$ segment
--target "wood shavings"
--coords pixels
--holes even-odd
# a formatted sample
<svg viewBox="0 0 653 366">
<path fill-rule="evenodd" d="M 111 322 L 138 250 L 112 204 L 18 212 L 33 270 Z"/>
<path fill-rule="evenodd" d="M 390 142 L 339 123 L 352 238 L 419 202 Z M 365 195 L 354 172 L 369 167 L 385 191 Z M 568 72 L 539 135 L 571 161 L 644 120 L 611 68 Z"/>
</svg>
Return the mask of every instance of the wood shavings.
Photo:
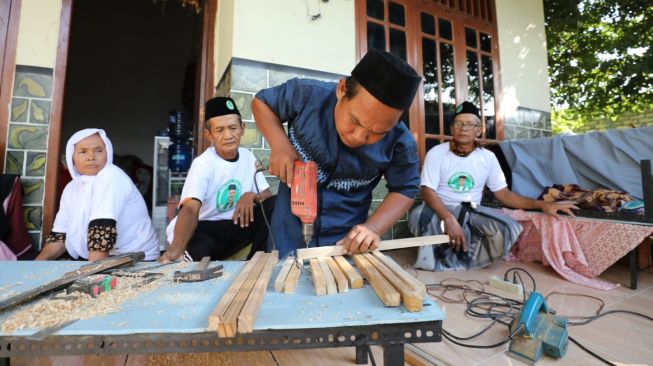
<svg viewBox="0 0 653 366">
<path fill-rule="evenodd" d="M 5 320 L 0 328 L 5 333 L 12 333 L 18 330 L 33 328 L 40 329 L 57 325 L 72 320 L 80 320 L 112 313 L 120 310 L 121 304 L 130 299 L 151 291 L 171 282 L 170 278 L 163 277 L 142 286 L 143 279 L 138 276 L 132 277 L 118 277 L 116 289 L 100 294 L 96 299 L 85 293 L 76 292 L 68 295 L 65 291 L 58 292 L 51 298 L 43 299 L 35 303 L 31 303 L 23 306 L 14 311 L 10 317 Z"/>
</svg>

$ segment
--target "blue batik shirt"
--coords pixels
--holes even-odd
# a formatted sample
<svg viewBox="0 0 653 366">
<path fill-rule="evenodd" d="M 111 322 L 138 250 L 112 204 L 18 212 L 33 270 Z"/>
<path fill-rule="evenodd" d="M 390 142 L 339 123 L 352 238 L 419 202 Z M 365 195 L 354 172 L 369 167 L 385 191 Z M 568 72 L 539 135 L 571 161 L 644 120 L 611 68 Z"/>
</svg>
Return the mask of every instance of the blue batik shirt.
<svg viewBox="0 0 653 366">
<path fill-rule="evenodd" d="M 372 198 L 372 192 L 383 175 L 386 179 L 388 191 L 399 193 L 410 198 L 415 198 L 419 188 L 418 160 L 416 142 L 403 122 L 398 122 L 379 142 L 355 148 L 346 147 L 340 140 L 335 126 L 334 109 L 337 102 L 336 93 L 336 83 L 305 79 L 292 79 L 281 85 L 260 91 L 256 97 L 270 107 L 282 122 L 288 122 L 288 138 L 303 161 L 314 161 L 318 167 L 318 215 L 315 225 L 315 237 L 310 245 L 315 246 L 332 245 L 344 237 L 352 227 L 366 221 Z M 300 220 L 292 214 L 290 207 L 290 191 L 286 185 L 280 184 L 272 219 L 272 233 L 281 256 L 305 246 L 302 236 Z M 267 243 L 271 250 L 271 238 Z"/>
</svg>

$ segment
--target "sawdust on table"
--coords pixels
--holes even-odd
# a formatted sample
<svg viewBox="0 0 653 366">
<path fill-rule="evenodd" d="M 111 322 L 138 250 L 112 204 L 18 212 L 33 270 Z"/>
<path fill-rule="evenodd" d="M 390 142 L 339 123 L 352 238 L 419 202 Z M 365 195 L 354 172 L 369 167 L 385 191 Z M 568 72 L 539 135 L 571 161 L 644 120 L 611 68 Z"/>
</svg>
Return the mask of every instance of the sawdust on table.
<svg viewBox="0 0 653 366">
<path fill-rule="evenodd" d="M 96 298 L 84 293 L 78 292 L 67 294 L 65 290 L 56 293 L 52 296 L 30 304 L 24 305 L 16 309 L 2 324 L 0 328 L 4 333 L 12 333 L 18 330 L 29 328 L 41 329 L 76 320 L 80 320 L 116 312 L 121 308 L 121 304 L 128 300 L 156 289 L 172 282 L 172 271 L 164 271 L 164 276 L 144 285 L 142 277 L 138 275 L 119 277 L 115 289 L 101 294 Z"/>
</svg>

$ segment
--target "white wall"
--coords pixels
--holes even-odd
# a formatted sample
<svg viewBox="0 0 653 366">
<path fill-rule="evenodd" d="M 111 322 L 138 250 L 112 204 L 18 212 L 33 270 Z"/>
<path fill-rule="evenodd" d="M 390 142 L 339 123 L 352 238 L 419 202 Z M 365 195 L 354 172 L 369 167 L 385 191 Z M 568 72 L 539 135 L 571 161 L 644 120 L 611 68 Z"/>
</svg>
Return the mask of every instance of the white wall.
<svg viewBox="0 0 653 366">
<path fill-rule="evenodd" d="M 56 54 L 60 21 L 60 14 L 62 5 L 61 0 L 22 0 L 16 55 L 16 64 L 52 68 L 55 66 Z"/>
<path fill-rule="evenodd" d="M 216 18 L 214 49 L 214 79 L 216 86 L 220 81 L 220 79 L 224 73 L 232 57 L 233 49 L 234 17 L 234 9 L 235 7 L 234 0 L 219 0 Z"/>
<path fill-rule="evenodd" d="M 235 0 L 233 47 L 233 57 L 340 74 L 348 75 L 355 64 L 355 0 L 333 0 L 326 3 L 319 0 Z M 320 11 L 322 17 L 313 21 L 307 14 L 307 7 L 310 14 Z"/>
<path fill-rule="evenodd" d="M 502 85 L 503 89 L 503 107 L 504 113 L 510 113 L 519 107 L 523 107 L 550 112 L 550 101 L 546 39 L 545 34 L 543 0 L 496 0 L 496 5 Z"/>
</svg>

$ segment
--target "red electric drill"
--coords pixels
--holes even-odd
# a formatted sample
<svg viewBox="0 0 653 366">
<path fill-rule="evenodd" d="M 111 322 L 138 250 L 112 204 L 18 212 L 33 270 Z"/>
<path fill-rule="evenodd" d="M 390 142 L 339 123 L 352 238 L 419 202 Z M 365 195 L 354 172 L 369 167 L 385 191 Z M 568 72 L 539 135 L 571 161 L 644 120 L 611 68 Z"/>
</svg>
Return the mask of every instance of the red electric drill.
<svg viewBox="0 0 653 366">
<path fill-rule="evenodd" d="M 294 161 L 294 172 L 291 189 L 291 212 L 300 219 L 302 224 L 302 234 L 307 247 L 313 237 L 314 231 L 314 224 L 317 214 L 317 165 L 311 161 L 308 162 Z"/>
</svg>

